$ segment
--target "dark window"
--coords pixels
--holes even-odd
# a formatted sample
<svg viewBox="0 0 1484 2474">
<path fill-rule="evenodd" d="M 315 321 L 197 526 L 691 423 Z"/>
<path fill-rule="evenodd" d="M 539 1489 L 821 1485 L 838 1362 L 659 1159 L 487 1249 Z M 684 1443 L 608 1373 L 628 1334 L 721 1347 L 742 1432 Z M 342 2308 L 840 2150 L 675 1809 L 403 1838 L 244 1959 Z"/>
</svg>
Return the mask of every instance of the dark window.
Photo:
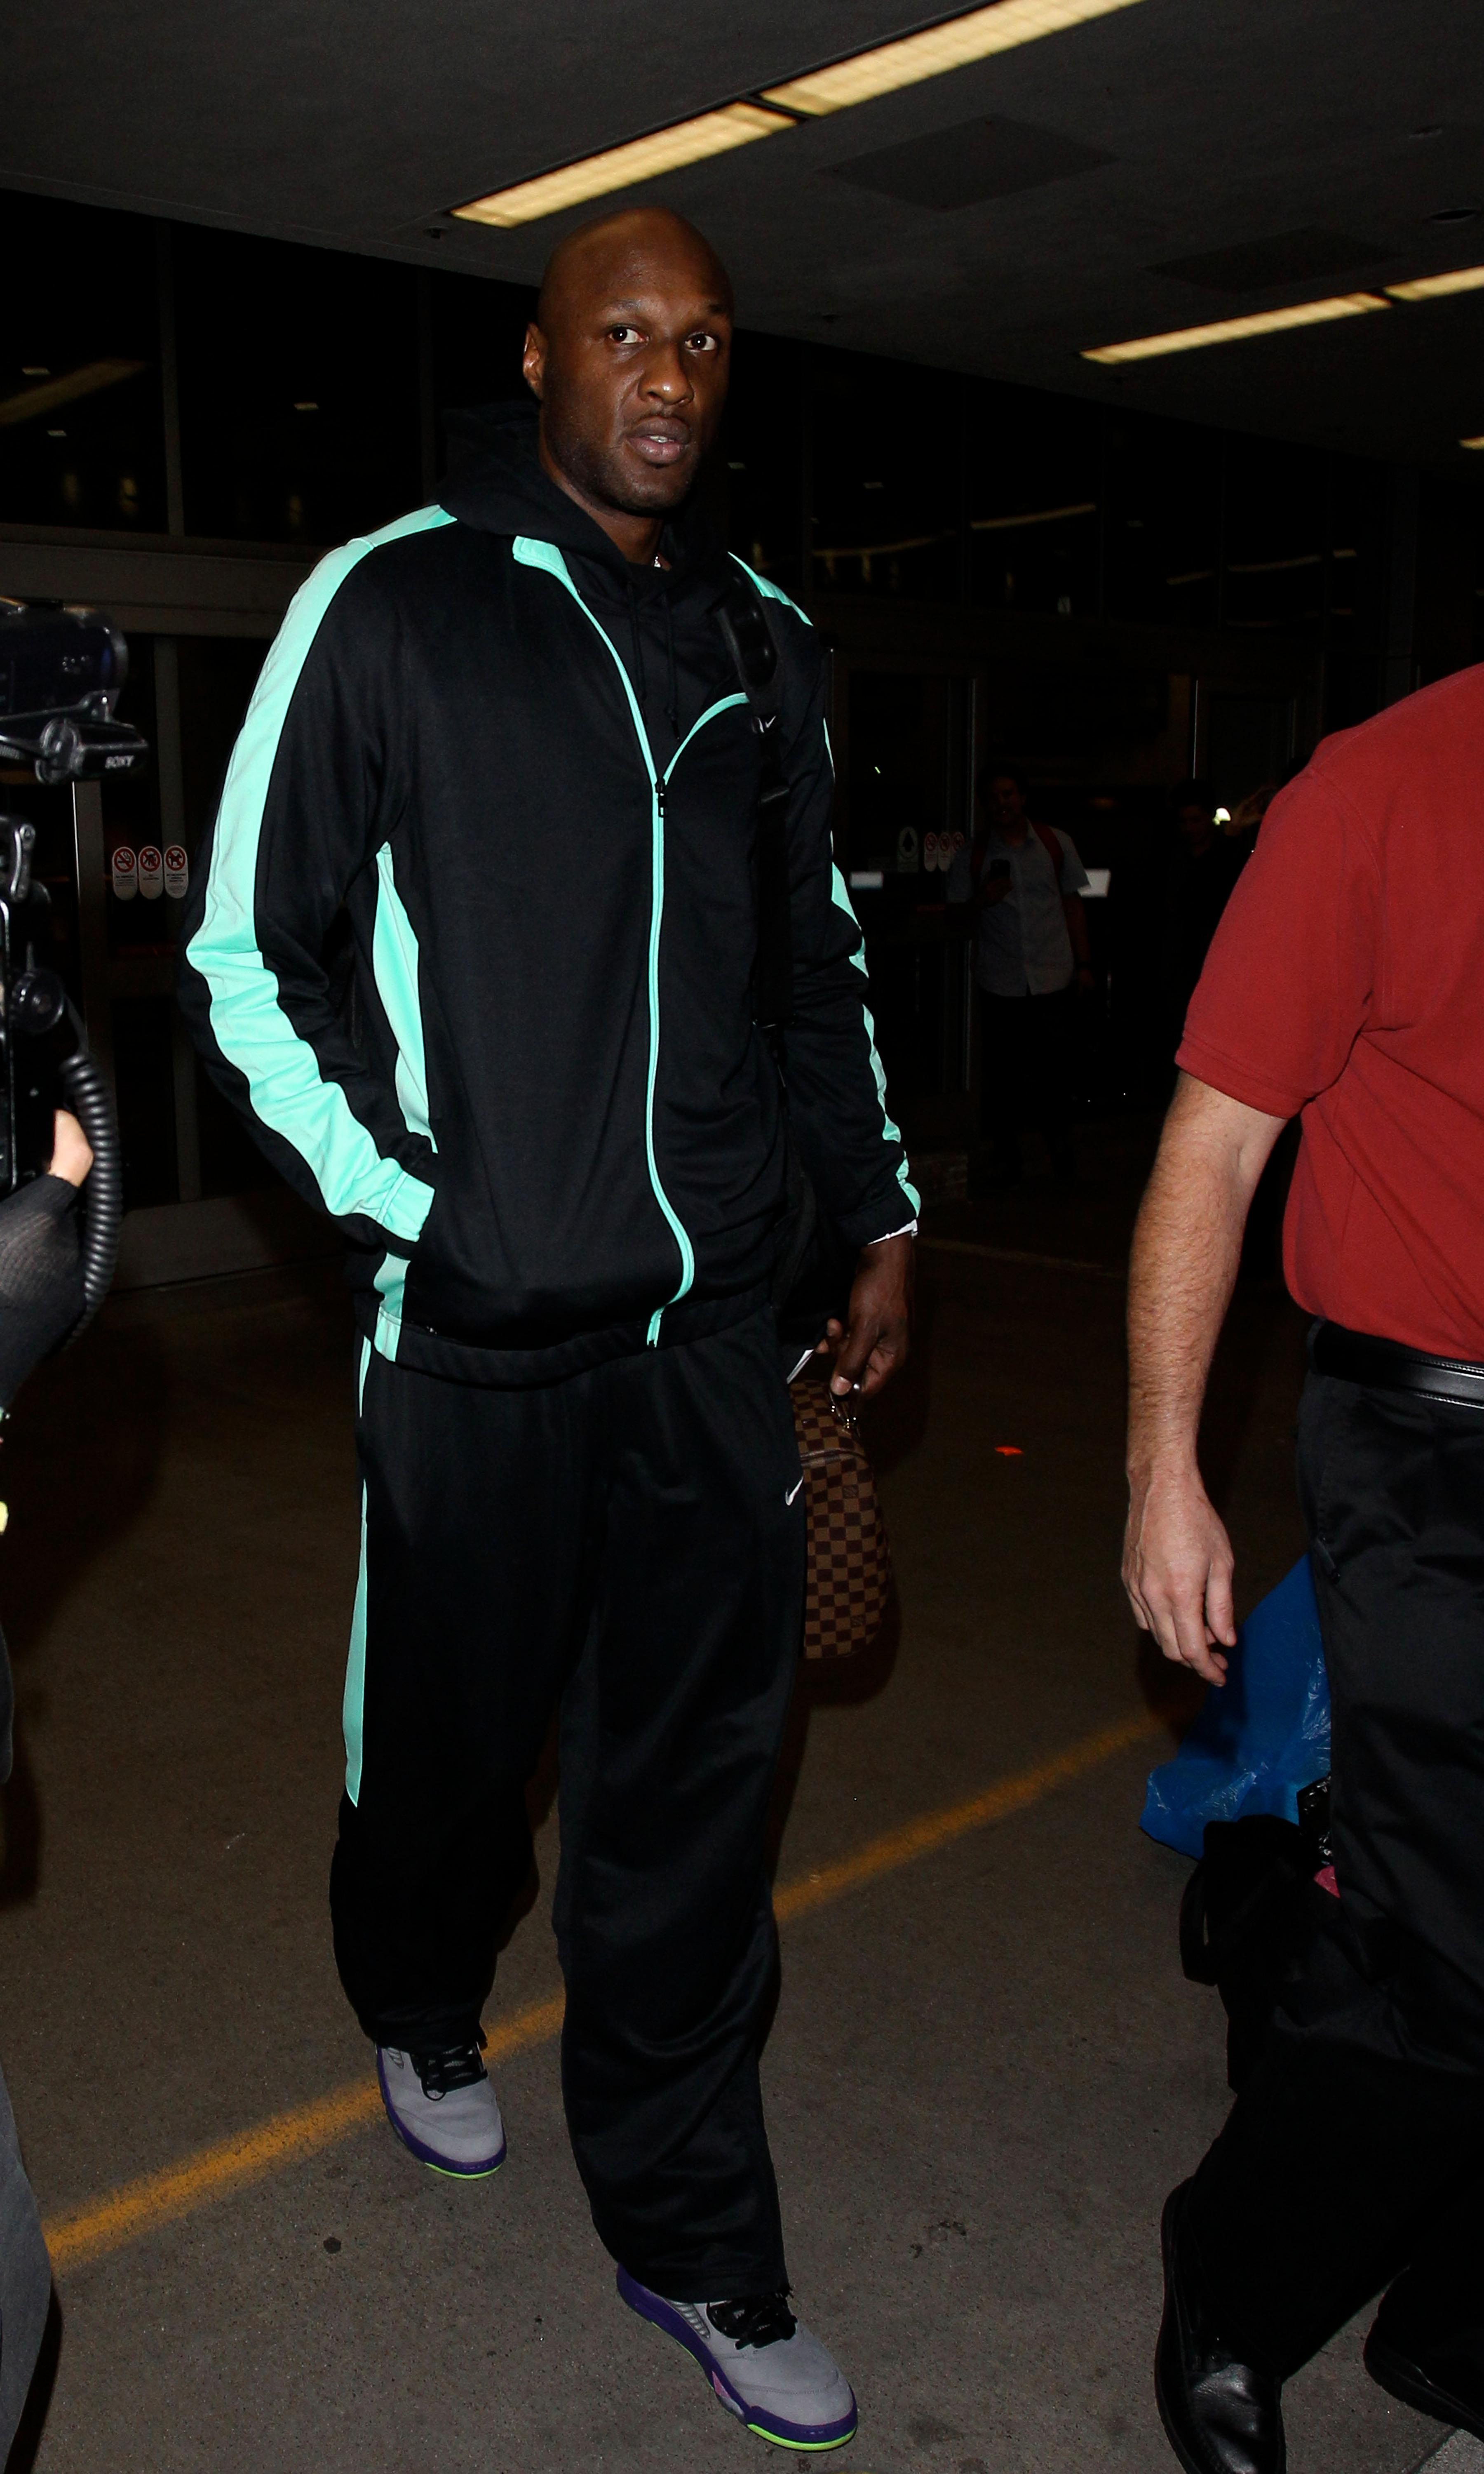
<svg viewBox="0 0 1484 2474">
<path fill-rule="evenodd" d="M 914 894 L 922 889 L 926 836 L 964 826 L 966 803 L 962 780 L 953 764 L 955 738 L 962 735 L 962 683 L 938 675 L 852 669 L 850 679 L 848 763 L 849 862 L 855 869 L 880 869 L 912 877 Z M 941 889 L 936 875 L 927 879 L 928 890 Z"/>
<path fill-rule="evenodd" d="M 1035 660 L 997 654 L 990 667 L 985 720 L 985 750 L 992 756 L 1023 764 L 1046 782 L 1144 768 L 1159 762 L 1169 725 L 1169 683 L 1167 670 L 1119 643 L 1068 638 L 1064 660 Z"/>
<path fill-rule="evenodd" d="M 963 1087 L 964 946 L 947 935 L 945 869 L 954 835 L 966 836 L 970 821 L 968 779 L 969 683 L 961 677 L 855 669 L 850 679 L 846 769 L 850 873 L 882 871 L 880 887 L 856 885 L 850 894 L 866 934 L 873 1012 L 894 1109 Z"/>
<path fill-rule="evenodd" d="M 1263 784 L 1280 782 L 1295 752 L 1296 716 L 1294 698 L 1216 690 L 1209 698 L 1205 768 L 1216 798 L 1233 809 Z"/>
<path fill-rule="evenodd" d="M 168 995 L 116 998 L 112 1007 L 114 1063 L 123 1167 L 125 1209 L 179 1201 L 175 1116 L 173 1007 Z"/>
<path fill-rule="evenodd" d="M 520 369 L 525 331 L 536 311 L 536 293 L 525 288 L 471 277 L 434 273 L 425 278 L 433 402 L 438 433 L 436 466 L 441 474 L 446 464 L 443 420 L 453 410 L 531 399 Z"/>
<path fill-rule="evenodd" d="M 1388 490 L 1385 467 L 1336 455 L 1329 459 L 1329 525 L 1330 550 L 1328 625 L 1324 727 L 1328 730 L 1349 727 L 1376 711 L 1386 634 Z"/>
<path fill-rule="evenodd" d="M 15 194 L 0 194 L 0 262 L 5 266 L 4 313 L 0 325 L 0 520 L 36 525 L 159 531 L 166 527 L 156 241 L 149 220 Z"/>
<path fill-rule="evenodd" d="M 978 604 L 1000 609 L 1081 617 L 1096 616 L 1099 596 L 1101 410 L 1074 400 L 983 381 L 969 388 L 967 431 L 970 595 Z"/>
<path fill-rule="evenodd" d="M 419 503 L 420 473 L 416 294 L 413 271 L 371 259 L 180 226 L 173 235 L 186 530 L 196 536 L 335 543 L 387 521 Z"/>
<path fill-rule="evenodd" d="M 1109 616 L 1155 623 L 1211 625 L 1217 617 L 1224 442 L 1221 432 L 1162 420 L 1114 417 L 1109 423 L 1106 468 L 1105 606 Z"/>
<path fill-rule="evenodd" d="M 229 758 L 269 647 L 265 640 L 186 637 L 178 641 L 180 719 L 180 753 L 185 842 L 193 861 L 203 835 L 215 813 Z"/>
<path fill-rule="evenodd" d="M 1228 626 L 1260 630 L 1304 628 L 1318 635 L 1323 623 L 1328 515 L 1328 474 L 1324 456 L 1303 449 L 1233 435 L 1228 438 L 1224 535 L 1225 548 L 1223 620 Z"/>
<path fill-rule="evenodd" d="M 746 332 L 735 336 L 730 395 L 717 458 L 724 470 L 729 546 L 744 560 L 796 597 L 808 587 L 802 573 L 802 398 L 804 348 L 798 343 Z"/>
<path fill-rule="evenodd" d="M 959 437 L 961 382 L 942 374 L 867 356 L 827 352 L 811 354 L 813 365 L 807 403 L 811 427 L 813 590 L 823 593 L 869 593 L 942 601 L 959 597 Z M 924 449 L 924 430 L 934 443 Z"/>
</svg>

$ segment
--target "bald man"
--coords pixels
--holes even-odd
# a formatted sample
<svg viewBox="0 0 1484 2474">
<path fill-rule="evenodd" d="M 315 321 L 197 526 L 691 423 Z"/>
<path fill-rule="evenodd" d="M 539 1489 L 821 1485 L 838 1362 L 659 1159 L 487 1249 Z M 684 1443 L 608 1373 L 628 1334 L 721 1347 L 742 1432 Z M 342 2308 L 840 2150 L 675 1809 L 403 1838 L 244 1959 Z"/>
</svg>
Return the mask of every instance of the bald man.
<svg viewBox="0 0 1484 2474">
<path fill-rule="evenodd" d="M 266 665 L 231 764 L 186 932 L 182 997 L 209 1066 L 286 1178 L 344 1228 L 357 1310 L 361 1558 L 344 1704 L 347 1773 L 330 1892 L 338 1966 L 377 2061 L 391 2125 L 423 2164 L 464 2178 L 492 2174 L 506 2151 L 480 2025 L 502 1929 L 532 1863 L 525 1788 L 560 1704 L 562 1858 L 555 1915 L 566 1992 L 562 2082 L 576 2159 L 625 2300 L 695 2354 L 728 2410 L 780 2445 L 827 2449 L 853 2433 L 854 2396 L 826 2350 L 794 2317 L 757 2074 L 776 1945 L 764 1862 L 764 1817 L 801 1643 L 805 1504 L 771 1294 L 786 1204 L 780 1066 L 754 1020 L 761 734 L 714 605 L 753 592 L 775 643 L 793 990 L 779 1051 L 790 1129 L 828 1218 L 858 1261 L 846 1320 L 829 1327 L 837 1391 L 875 1392 L 905 1352 L 916 1200 L 874 1051 L 859 930 L 830 857 L 831 780 L 821 652 L 802 613 L 707 540 L 686 504 L 724 407 L 731 332 L 731 289 L 711 249 L 677 217 L 650 211 L 610 217 L 565 240 L 550 265 L 523 357 L 532 402 L 465 423 L 473 451 L 442 500 L 328 556 L 298 595 Z M 353 1000 L 338 1005 L 323 958 L 343 910 L 354 952 Z"/>
</svg>

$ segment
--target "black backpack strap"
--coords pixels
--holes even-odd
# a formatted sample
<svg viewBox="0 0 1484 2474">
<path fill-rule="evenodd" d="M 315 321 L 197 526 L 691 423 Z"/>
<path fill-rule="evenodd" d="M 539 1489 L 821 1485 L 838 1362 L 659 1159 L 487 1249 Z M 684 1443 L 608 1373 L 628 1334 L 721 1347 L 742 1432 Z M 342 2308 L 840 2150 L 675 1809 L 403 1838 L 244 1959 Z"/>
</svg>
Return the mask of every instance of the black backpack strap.
<svg viewBox="0 0 1484 2474">
<path fill-rule="evenodd" d="M 712 612 L 750 708 L 761 757 L 756 821 L 758 935 L 754 980 L 754 1015 L 759 1027 L 770 1032 L 785 1028 L 793 1013 L 793 960 L 787 818 L 788 787 L 784 774 L 779 741 L 778 656 L 759 594 L 750 578 L 739 569 L 713 602 Z"/>
</svg>

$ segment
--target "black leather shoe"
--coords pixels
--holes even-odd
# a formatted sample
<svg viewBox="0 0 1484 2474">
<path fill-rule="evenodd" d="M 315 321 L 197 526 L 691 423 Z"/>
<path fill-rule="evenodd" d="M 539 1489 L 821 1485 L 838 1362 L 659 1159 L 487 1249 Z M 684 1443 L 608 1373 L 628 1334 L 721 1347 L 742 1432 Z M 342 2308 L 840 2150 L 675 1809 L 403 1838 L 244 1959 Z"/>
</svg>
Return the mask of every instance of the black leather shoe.
<svg viewBox="0 0 1484 2474">
<path fill-rule="evenodd" d="M 1281 2406 L 1281 2382 L 1236 2356 L 1225 2345 L 1197 2294 L 1181 2252 L 1178 2227 L 1188 2182 L 1169 2195 L 1161 2221 L 1165 2299 L 1155 2367 L 1156 2397 L 1166 2437 L 1186 2474 L 1285 2474 L 1286 2451 Z"/>
<path fill-rule="evenodd" d="M 1374 2380 L 1392 2395 L 1421 2413 L 1484 2439 L 1484 2366 L 1456 2350 L 1429 2354 L 1414 2342 L 1398 2343 L 1384 2329 L 1384 2314 L 1369 2333 L 1364 2349 L 1364 2365 Z"/>
</svg>

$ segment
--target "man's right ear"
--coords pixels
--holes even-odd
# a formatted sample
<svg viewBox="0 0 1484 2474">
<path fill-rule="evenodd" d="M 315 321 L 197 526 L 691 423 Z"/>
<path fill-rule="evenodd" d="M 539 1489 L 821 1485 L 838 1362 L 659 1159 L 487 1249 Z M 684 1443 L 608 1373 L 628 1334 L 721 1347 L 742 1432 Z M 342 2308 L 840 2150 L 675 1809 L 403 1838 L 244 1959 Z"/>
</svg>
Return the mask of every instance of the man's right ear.
<svg viewBox="0 0 1484 2474">
<path fill-rule="evenodd" d="M 527 327 L 522 352 L 522 373 L 528 386 L 539 400 L 542 399 L 542 384 L 546 352 L 546 340 L 538 326 L 533 321 Z"/>
</svg>

